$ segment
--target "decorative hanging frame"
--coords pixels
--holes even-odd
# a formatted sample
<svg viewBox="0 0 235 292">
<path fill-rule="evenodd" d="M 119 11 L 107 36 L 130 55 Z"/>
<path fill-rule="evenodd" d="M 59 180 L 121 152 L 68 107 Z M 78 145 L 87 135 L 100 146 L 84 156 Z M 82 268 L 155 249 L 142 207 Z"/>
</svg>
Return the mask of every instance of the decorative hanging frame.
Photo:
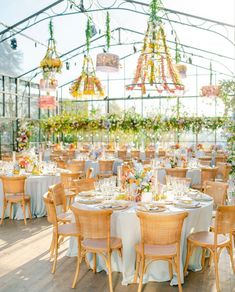
<svg viewBox="0 0 235 292">
<path fill-rule="evenodd" d="M 148 90 L 156 90 L 160 95 L 164 92 L 171 94 L 175 94 L 179 91 L 183 91 L 184 89 L 180 76 L 173 63 L 169 48 L 166 41 L 166 36 L 163 25 L 161 24 L 160 19 L 157 14 L 159 10 L 160 2 L 159 0 L 152 0 L 150 4 L 150 19 L 149 19 L 147 31 L 145 35 L 144 42 L 141 54 L 138 59 L 138 61 L 134 78 L 131 85 L 127 85 L 127 90 L 141 89 L 142 94 L 146 94 L 148 85 L 152 88 Z"/>
</svg>

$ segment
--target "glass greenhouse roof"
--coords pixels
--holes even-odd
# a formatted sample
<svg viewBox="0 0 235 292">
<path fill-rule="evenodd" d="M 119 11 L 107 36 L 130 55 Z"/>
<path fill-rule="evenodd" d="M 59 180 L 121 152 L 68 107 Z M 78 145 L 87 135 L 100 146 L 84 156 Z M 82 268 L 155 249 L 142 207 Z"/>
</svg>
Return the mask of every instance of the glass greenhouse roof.
<svg viewBox="0 0 235 292">
<path fill-rule="evenodd" d="M 75 4 L 84 4 L 85 12 L 71 5 L 70 1 L 52 1 L 47 0 L 37 1 L 23 0 L 19 1 L 15 0 L 8 1 L 0 0 L 1 5 L 0 18 L 0 30 L 4 31 L 8 27 L 36 13 L 54 3 L 60 3 L 23 23 L 11 30 L 1 35 L 0 51 L 7 51 L 8 63 L 0 62 L 0 73 L 19 76 L 23 75 L 22 78 L 38 82 L 41 77 L 40 69 L 37 69 L 41 60 L 45 55 L 48 36 L 48 25 L 50 17 L 53 17 L 54 31 L 58 51 L 64 63 L 69 61 L 69 71 L 64 64 L 62 74 L 57 77 L 60 85 L 67 84 L 76 78 L 81 72 L 82 61 L 85 50 L 85 30 L 87 15 L 91 16 L 97 32 L 92 39 L 91 48 L 91 55 L 95 61 L 96 54 L 101 52 L 105 42 L 103 35 L 105 31 L 105 22 L 106 10 L 110 11 L 112 35 L 110 52 L 117 54 L 121 57 L 121 71 L 113 75 L 109 77 L 117 80 L 113 81 L 109 94 L 110 97 L 115 96 L 118 88 L 120 95 L 126 95 L 124 87 L 124 80 L 132 79 L 143 40 L 143 35 L 146 29 L 148 17 L 148 7 L 149 1 L 99 0 L 95 1 L 87 0 L 82 1 L 74 0 Z M 173 58 L 175 53 L 175 31 L 182 47 L 182 60 L 187 63 L 192 59 L 192 65 L 188 65 L 188 77 L 186 81 L 187 95 L 192 95 L 195 90 L 195 82 L 189 77 L 198 74 L 200 78 L 200 84 L 209 84 L 209 65 L 211 61 L 214 71 L 213 82 L 223 79 L 230 79 L 234 76 L 235 68 L 235 49 L 234 45 L 235 19 L 235 0 L 226 0 L 226 5 L 220 1 L 206 0 L 200 0 L 196 1 L 190 0 L 175 1 L 171 0 L 164 0 L 163 3 L 166 10 L 159 13 L 162 17 L 166 32 L 169 47 L 171 48 Z M 17 41 L 17 50 L 10 49 L 10 41 L 14 36 Z M 99 73 L 100 80 L 107 80 L 107 74 Z M 22 34 L 12 35 L 22 29 Z M 67 85 L 67 92 L 65 87 L 65 95 L 69 95 Z M 138 53 L 133 53 L 135 48 Z"/>
</svg>

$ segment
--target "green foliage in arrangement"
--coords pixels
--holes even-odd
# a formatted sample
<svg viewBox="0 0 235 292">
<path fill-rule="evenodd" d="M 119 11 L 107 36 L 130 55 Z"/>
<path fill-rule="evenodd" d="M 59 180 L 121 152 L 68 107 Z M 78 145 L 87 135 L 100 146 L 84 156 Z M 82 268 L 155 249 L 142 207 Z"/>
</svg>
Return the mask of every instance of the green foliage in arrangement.
<svg viewBox="0 0 235 292">
<path fill-rule="evenodd" d="M 58 134 L 62 133 L 67 134 L 74 134 L 85 131 L 92 132 L 106 130 L 111 133 L 118 131 L 129 133 L 139 133 L 145 131 L 149 131 L 161 133 L 166 133 L 171 131 L 184 132 L 192 131 L 194 133 L 198 133 L 203 130 L 213 131 L 220 128 L 223 128 L 228 118 L 223 117 L 210 118 L 204 117 L 172 117 L 168 118 L 158 115 L 151 117 L 143 117 L 139 114 L 131 110 L 120 115 L 114 114 L 109 114 L 101 116 L 90 115 L 89 118 L 87 115 L 66 113 L 56 116 L 50 118 L 41 122 L 41 126 L 47 134 Z"/>
</svg>

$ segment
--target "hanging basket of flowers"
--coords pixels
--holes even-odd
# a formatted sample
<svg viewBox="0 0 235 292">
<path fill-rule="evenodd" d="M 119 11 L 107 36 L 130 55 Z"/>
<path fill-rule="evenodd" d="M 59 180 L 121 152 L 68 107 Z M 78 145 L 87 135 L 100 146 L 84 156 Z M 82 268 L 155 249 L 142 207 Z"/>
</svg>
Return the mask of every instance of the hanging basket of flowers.
<svg viewBox="0 0 235 292">
<path fill-rule="evenodd" d="M 61 71 L 63 64 L 59 57 L 58 53 L 57 52 L 56 45 L 54 37 L 53 27 L 52 20 L 50 20 L 49 27 L 50 39 L 49 37 L 48 43 L 48 47 L 46 53 L 44 57 L 40 63 L 40 67 L 42 68 L 44 80 L 45 79 L 52 78 L 50 77 L 55 75 L 53 74 L 60 73 L 61 73 Z"/>
<path fill-rule="evenodd" d="M 90 18 L 88 18 L 87 22 L 86 35 L 87 55 L 84 55 L 82 71 L 80 76 L 73 82 L 70 88 L 70 94 L 74 97 L 76 98 L 81 97 L 79 98 L 90 96 L 103 97 L 104 95 L 104 91 L 100 81 L 96 75 L 95 69 L 94 68 L 93 61 L 89 54 L 90 41 L 91 35 L 91 29 Z"/>
<path fill-rule="evenodd" d="M 70 88 L 70 93 L 73 97 L 78 98 L 76 97 L 91 96 L 103 97 L 104 95 L 104 91 L 100 81 L 96 76 L 95 73 L 92 60 L 90 56 L 84 56 L 83 66 L 81 75 L 73 82 Z"/>
</svg>

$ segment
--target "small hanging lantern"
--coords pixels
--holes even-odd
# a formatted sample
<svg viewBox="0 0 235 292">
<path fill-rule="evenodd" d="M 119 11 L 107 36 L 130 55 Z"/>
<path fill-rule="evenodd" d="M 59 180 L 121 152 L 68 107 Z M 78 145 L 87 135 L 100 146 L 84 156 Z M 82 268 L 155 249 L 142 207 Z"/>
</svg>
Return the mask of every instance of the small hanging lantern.
<svg viewBox="0 0 235 292">
<path fill-rule="evenodd" d="M 219 96 L 221 87 L 218 85 L 212 85 L 212 79 L 213 75 L 212 70 L 212 64 L 210 61 L 210 85 L 202 86 L 201 89 L 201 96 L 206 97 L 217 97 Z"/>
<path fill-rule="evenodd" d="M 102 72 L 109 72 L 107 73 L 114 72 L 118 72 L 119 70 L 119 56 L 115 54 L 112 54 L 108 52 L 104 52 L 106 53 L 101 53 L 97 55 L 96 64 L 96 70 Z M 109 14 L 107 11 L 106 22 L 106 40 L 107 50 L 109 50 L 110 46 L 110 19 Z"/>
<path fill-rule="evenodd" d="M 39 108 L 44 109 L 55 109 L 56 107 L 56 98 L 53 96 L 40 96 L 39 101 Z"/>
<path fill-rule="evenodd" d="M 201 91 L 201 96 L 206 97 L 215 97 L 219 96 L 220 92 L 220 86 L 216 85 L 209 85 L 205 86 L 202 86 Z"/>
<path fill-rule="evenodd" d="M 86 36 L 87 46 L 87 50 L 88 56 L 84 55 L 82 71 L 80 76 L 73 82 L 70 88 L 70 93 L 73 97 L 77 98 L 78 97 L 82 98 L 83 97 L 90 96 L 103 97 L 104 95 L 104 91 L 100 81 L 96 75 L 92 59 L 89 55 L 89 48 L 90 44 L 91 30 L 90 20 L 89 17 L 87 23 Z"/>
<path fill-rule="evenodd" d="M 114 72 L 118 72 L 119 70 L 119 56 L 114 54 L 108 53 L 99 53 L 101 54 L 97 54 L 96 65 L 96 70 L 102 72 L 107 72 L 109 73 Z"/>
</svg>

